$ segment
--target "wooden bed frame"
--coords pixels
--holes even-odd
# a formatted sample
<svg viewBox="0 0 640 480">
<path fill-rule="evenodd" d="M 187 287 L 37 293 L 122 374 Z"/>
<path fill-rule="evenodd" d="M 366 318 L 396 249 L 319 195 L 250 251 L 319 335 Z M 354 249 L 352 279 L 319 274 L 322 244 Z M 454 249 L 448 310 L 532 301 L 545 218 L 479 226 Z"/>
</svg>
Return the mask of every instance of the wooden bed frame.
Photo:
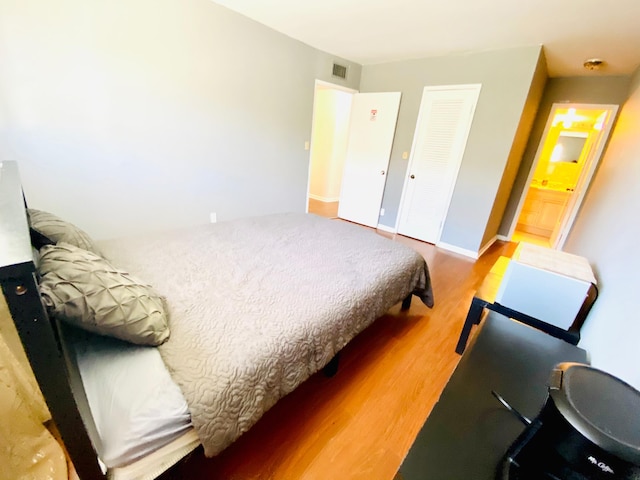
<svg viewBox="0 0 640 480">
<path fill-rule="evenodd" d="M 33 245 L 39 245 L 38 239 L 31 236 L 26 209 L 26 203 L 16 162 L 0 162 L 0 282 L 11 315 L 36 379 L 40 387 L 68 454 L 81 480 L 104 479 L 108 477 L 99 464 L 97 451 L 101 450 L 100 438 L 91 413 L 74 354 L 66 340 L 74 334 L 73 328 L 48 316 L 39 292 Z M 333 376 L 338 369 L 339 353 L 322 369 L 326 376 Z M 402 310 L 410 308 L 412 294 L 402 301 Z"/>
<path fill-rule="evenodd" d="M 100 440 L 91 414 L 78 368 L 69 351 L 64 347 L 65 325 L 49 318 L 38 291 L 36 272 L 26 210 L 26 204 L 20 181 L 17 163 L 4 161 L 0 164 L 0 283 L 10 312 L 36 379 L 40 387 L 62 440 L 79 476 L 83 480 L 101 479 L 106 478 L 98 462 L 98 456 L 94 445 L 99 445 Z"/>
</svg>

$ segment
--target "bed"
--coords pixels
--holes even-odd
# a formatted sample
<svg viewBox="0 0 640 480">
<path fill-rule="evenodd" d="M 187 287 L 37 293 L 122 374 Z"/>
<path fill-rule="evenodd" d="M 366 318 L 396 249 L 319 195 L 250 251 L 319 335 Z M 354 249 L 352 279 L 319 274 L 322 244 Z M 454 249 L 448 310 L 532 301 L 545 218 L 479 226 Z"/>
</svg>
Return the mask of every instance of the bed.
<svg viewBox="0 0 640 480">
<path fill-rule="evenodd" d="M 60 240 L 43 242 L 33 218 L 39 211 L 27 209 L 15 162 L 2 162 L 0 170 L 0 279 L 6 300 L 37 379 L 72 460 L 81 478 L 134 478 L 154 478 L 201 443 L 207 456 L 216 456 L 253 425 L 272 406 L 318 370 L 335 371 L 340 350 L 360 332 L 399 302 L 407 309 L 414 294 L 432 308 L 433 296 L 426 262 L 416 251 L 355 225 L 306 214 L 278 214 L 173 230 L 149 235 L 96 242 L 86 249 Z M 90 295 L 83 294 L 83 304 L 70 306 L 67 292 L 61 307 L 55 288 L 77 284 L 63 276 L 65 269 L 103 261 L 117 273 L 153 288 L 152 303 L 139 322 L 137 310 L 108 309 L 106 324 L 68 324 Z M 133 340 L 110 327 L 114 314 L 136 319 L 125 326 L 138 329 Z M 115 288 L 100 286 L 100 291 L 116 292 Z M 162 320 L 148 327 L 151 318 Z M 117 410 L 129 406 L 134 413 Z"/>
</svg>

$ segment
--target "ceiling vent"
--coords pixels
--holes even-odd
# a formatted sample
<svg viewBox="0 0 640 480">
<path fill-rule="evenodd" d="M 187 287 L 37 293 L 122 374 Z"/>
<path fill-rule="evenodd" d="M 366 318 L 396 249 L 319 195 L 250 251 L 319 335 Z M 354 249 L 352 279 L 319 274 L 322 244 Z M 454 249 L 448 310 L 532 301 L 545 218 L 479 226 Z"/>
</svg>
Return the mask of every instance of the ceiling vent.
<svg viewBox="0 0 640 480">
<path fill-rule="evenodd" d="M 333 63 L 332 76 L 337 78 L 346 79 L 347 75 L 347 66 L 342 65 L 335 63 Z"/>
</svg>

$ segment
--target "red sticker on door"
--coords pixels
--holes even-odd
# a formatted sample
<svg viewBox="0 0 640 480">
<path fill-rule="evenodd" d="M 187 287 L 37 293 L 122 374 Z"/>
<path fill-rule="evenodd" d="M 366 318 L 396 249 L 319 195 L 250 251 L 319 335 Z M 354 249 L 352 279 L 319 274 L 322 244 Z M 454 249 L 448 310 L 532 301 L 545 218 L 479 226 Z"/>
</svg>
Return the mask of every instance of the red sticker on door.
<svg viewBox="0 0 640 480">
<path fill-rule="evenodd" d="M 370 121 L 375 121 L 377 117 L 378 110 L 376 109 L 372 109 L 370 112 Z"/>
</svg>

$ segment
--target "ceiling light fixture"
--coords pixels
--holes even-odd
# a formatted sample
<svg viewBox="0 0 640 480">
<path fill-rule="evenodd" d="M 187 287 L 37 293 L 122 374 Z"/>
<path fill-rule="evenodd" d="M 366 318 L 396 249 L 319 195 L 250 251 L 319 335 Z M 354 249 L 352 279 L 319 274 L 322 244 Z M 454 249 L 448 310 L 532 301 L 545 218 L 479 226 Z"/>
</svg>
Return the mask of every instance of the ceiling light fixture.
<svg viewBox="0 0 640 480">
<path fill-rule="evenodd" d="M 592 70 L 597 70 L 601 69 L 604 65 L 605 62 L 601 59 L 596 58 L 592 58 L 584 61 L 583 65 L 585 69 Z"/>
</svg>

